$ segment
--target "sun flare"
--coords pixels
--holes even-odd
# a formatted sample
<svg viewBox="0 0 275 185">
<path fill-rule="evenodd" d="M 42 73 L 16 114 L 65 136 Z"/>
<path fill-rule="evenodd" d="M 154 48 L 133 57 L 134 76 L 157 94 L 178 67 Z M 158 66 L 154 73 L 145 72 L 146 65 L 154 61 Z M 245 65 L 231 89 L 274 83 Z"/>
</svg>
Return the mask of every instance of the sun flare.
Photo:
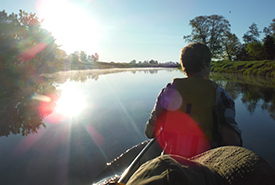
<svg viewBox="0 0 275 185">
<path fill-rule="evenodd" d="M 76 89 L 72 88 L 67 88 L 63 90 L 59 100 L 57 101 L 56 106 L 56 111 L 67 117 L 74 117 L 80 115 L 87 107 L 84 94 Z"/>
<path fill-rule="evenodd" d="M 52 32 L 53 36 L 56 38 L 56 42 L 61 45 L 62 49 L 69 53 L 82 50 L 90 54 L 97 52 L 97 47 L 100 36 L 99 26 L 96 21 L 89 13 L 85 11 L 83 7 L 75 5 L 66 0 L 58 0 L 54 1 L 40 0 L 37 4 L 37 8 L 39 13 L 39 17 L 43 19 L 43 25 L 48 31 Z"/>
</svg>

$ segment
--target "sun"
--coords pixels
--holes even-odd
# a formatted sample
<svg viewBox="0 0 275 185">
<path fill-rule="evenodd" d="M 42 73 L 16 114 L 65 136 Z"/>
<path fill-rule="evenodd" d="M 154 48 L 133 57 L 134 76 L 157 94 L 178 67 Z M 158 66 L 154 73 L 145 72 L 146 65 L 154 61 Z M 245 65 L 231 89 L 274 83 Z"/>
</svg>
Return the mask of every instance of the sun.
<svg viewBox="0 0 275 185">
<path fill-rule="evenodd" d="M 57 44 L 61 45 L 61 49 L 65 50 L 67 53 L 71 53 L 75 51 L 84 51 L 88 54 L 93 54 L 97 52 L 98 48 L 98 43 L 100 36 L 99 26 L 95 19 L 91 15 L 91 14 L 85 11 L 83 7 L 71 3 L 67 0 L 57 0 L 55 1 L 39 0 L 36 7 L 37 9 L 39 18 L 43 19 L 42 25 L 46 29 L 51 32 L 56 39 Z"/>
</svg>

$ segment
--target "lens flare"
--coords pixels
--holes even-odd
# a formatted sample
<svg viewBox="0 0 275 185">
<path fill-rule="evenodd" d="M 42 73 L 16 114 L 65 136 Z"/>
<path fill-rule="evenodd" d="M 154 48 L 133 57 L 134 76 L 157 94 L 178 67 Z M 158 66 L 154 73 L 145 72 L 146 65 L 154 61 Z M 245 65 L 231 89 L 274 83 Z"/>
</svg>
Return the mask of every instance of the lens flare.
<svg viewBox="0 0 275 185">
<path fill-rule="evenodd" d="M 46 131 L 46 129 L 40 129 L 40 131 L 38 133 L 29 135 L 28 137 L 24 137 L 17 145 L 12 151 L 12 156 L 13 154 L 16 158 L 21 156 L 27 152 L 29 150 L 42 138 Z"/>
<path fill-rule="evenodd" d="M 56 106 L 56 101 L 58 97 L 55 95 L 42 95 L 35 93 L 34 94 L 32 97 L 33 100 L 35 100 L 39 101 L 39 107 L 38 107 L 40 115 L 44 118 L 52 114 Z"/>
<path fill-rule="evenodd" d="M 46 102 L 50 102 L 51 100 L 52 99 L 48 96 L 42 95 L 35 93 L 34 93 L 32 97 L 33 100 L 36 100 Z"/>
<path fill-rule="evenodd" d="M 175 89 L 174 89 L 170 88 L 172 89 L 166 90 L 165 95 L 166 93 L 166 97 L 165 99 L 161 99 L 161 102 L 160 102 L 163 107 L 170 111 L 173 111 L 179 109 L 180 105 L 181 107 L 182 102 L 182 98 L 179 92 Z"/>
<path fill-rule="evenodd" d="M 185 157 L 190 157 L 198 154 L 210 149 L 210 145 L 208 140 L 204 133 L 196 122 L 187 114 L 183 112 L 177 111 L 164 111 L 157 121 L 157 127 L 156 132 L 160 132 L 158 131 L 161 130 L 159 138 L 158 136 L 158 141 L 160 145 L 165 151 L 166 153 L 175 155 L 179 155 Z M 154 134 L 157 135 L 158 133 Z"/>
<path fill-rule="evenodd" d="M 27 62 L 34 58 L 37 54 L 41 52 L 47 47 L 47 43 L 43 42 L 41 42 L 37 44 L 33 47 L 29 49 L 27 49 L 24 51 L 19 55 L 19 59 L 25 62 Z"/>
<path fill-rule="evenodd" d="M 100 147 L 101 146 L 103 145 L 105 141 L 103 136 L 98 132 L 96 130 L 92 125 L 88 125 L 87 127 L 86 125 L 86 129 L 87 131 L 90 135 L 95 144 Z"/>
</svg>

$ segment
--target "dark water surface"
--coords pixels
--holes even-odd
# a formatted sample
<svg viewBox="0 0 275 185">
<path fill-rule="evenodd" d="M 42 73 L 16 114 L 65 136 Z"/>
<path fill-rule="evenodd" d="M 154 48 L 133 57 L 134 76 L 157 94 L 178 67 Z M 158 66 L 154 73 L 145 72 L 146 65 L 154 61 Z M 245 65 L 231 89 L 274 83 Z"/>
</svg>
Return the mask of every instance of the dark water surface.
<svg viewBox="0 0 275 185">
<path fill-rule="evenodd" d="M 91 184 L 94 178 L 99 174 L 106 164 L 129 148 L 145 140 L 144 127 L 154 105 L 156 97 L 162 88 L 175 77 L 184 77 L 183 73 L 176 69 L 113 69 L 109 70 L 75 71 L 63 72 L 47 76 L 47 80 L 37 88 L 37 92 L 20 92 L 7 99 L 0 101 L 1 114 L 0 133 L 0 184 L 10 185 L 57 184 Z M 262 156 L 269 164 L 275 168 L 275 152 L 274 148 L 275 144 L 275 83 L 269 79 L 221 75 L 213 74 L 211 78 L 228 90 L 229 94 L 235 99 L 237 115 L 236 119 L 242 132 L 244 146 Z"/>
</svg>

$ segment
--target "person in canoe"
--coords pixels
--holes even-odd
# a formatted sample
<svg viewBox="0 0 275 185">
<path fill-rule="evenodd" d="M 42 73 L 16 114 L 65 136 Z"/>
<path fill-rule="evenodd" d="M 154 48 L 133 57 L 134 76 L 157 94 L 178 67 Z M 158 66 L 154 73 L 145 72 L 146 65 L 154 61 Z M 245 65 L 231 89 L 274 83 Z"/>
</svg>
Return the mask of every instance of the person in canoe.
<svg viewBox="0 0 275 185">
<path fill-rule="evenodd" d="M 148 138 L 155 138 L 150 140 L 133 161 L 119 177 L 106 181 L 108 185 L 171 185 L 183 184 L 202 185 L 260 185 L 262 184 L 273 185 L 275 181 L 275 172 L 273 168 L 257 154 L 243 147 L 239 147 L 242 143 L 241 133 L 235 120 L 235 107 L 234 102 L 225 90 L 209 79 L 211 54 L 209 49 L 205 44 L 195 43 L 184 47 L 181 54 L 181 64 L 188 78 L 175 79 L 162 90 L 157 99 L 155 106 L 147 123 L 144 131 Z M 161 147 L 155 147 L 156 139 Z M 161 150 L 165 152 L 160 154 Z"/>
<path fill-rule="evenodd" d="M 211 57 L 211 53 L 209 49 L 206 45 L 199 43 L 192 43 L 181 50 L 181 66 L 187 77 L 188 78 L 176 78 L 163 89 L 158 96 L 150 117 L 145 126 L 145 133 L 148 138 L 157 138 L 160 145 L 166 153 L 180 155 L 186 157 L 193 156 L 213 148 L 225 145 L 229 145 L 242 146 L 241 132 L 235 120 L 235 104 L 231 97 L 228 95 L 227 91 L 209 79 Z"/>
</svg>

